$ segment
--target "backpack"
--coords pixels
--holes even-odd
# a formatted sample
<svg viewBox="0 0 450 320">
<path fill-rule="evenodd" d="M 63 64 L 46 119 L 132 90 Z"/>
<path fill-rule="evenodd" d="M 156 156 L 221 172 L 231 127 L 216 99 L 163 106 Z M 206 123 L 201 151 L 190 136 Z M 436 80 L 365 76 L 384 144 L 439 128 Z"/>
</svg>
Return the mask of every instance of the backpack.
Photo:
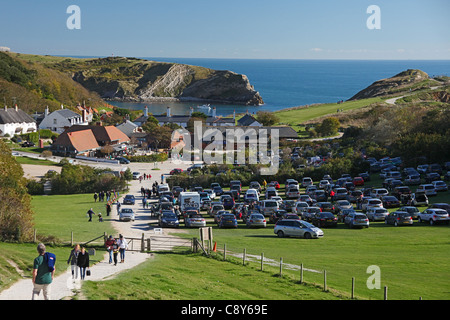
<svg viewBox="0 0 450 320">
<path fill-rule="evenodd" d="M 53 272 L 55 270 L 55 266 L 56 258 L 55 254 L 47 252 L 44 255 L 44 259 L 47 263 L 49 271 L 49 272 Z"/>
</svg>

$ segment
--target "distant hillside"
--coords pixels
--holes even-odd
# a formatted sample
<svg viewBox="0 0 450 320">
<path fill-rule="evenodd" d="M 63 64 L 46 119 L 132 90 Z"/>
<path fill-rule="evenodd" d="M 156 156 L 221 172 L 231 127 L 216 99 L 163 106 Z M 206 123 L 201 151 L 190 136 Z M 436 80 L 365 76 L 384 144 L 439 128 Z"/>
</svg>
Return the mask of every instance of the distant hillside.
<svg viewBox="0 0 450 320">
<path fill-rule="evenodd" d="M 432 79 L 423 71 L 415 69 L 409 69 L 390 78 L 379 80 L 373 83 L 373 84 L 357 93 L 351 98 L 348 100 L 356 100 L 377 97 L 387 96 L 396 94 L 396 95 L 426 88 L 437 84 L 437 81 Z"/>
<path fill-rule="evenodd" d="M 84 101 L 92 106 L 99 106 L 104 104 L 103 100 L 95 93 L 91 92 L 73 80 L 66 74 L 50 68 L 36 62 L 22 59 L 20 54 L 6 53 L 0 51 L 0 103 L 12 106 L 15 101 L 22 110 L 30 113 L 36 111 L 43 111 L 47 105 L 52 110 L 59 108 L 62 103 L 68 107 L 72 107 Z"/>
<path fill-rule="evenodd" d="M 108 100 L 131 101 L 178 100 L 212 101 L 250 105 L 258 105 L 263 103 L 262 98 L 249 82 L 247 76 L 228 71 L 219 71 L 201 67 L 181 64 L 157 62 L 133 58 L 116 57 L 85 59 L 26 55 L 30 61 L 38 61 L 47 67 L 64 73 L 88 89 L 97 93 L 102 98 Z"/>
</svg>

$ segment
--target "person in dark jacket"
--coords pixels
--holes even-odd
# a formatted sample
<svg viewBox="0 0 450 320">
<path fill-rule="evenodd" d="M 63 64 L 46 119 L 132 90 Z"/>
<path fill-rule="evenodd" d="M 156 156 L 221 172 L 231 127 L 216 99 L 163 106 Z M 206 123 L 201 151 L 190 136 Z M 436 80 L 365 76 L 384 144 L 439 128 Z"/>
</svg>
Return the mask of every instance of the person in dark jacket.
<svg viewBox="0 0 450 320">
<path fill-rule="evenodd" d="M 78 278 L 78 274 L 77 261 L 80 250 L 80 245 L 78 244 L 76 244 L 74 248 L 74 249 L 71 250 L 67 263 L 70 264 L 71 267 L 72 279 L 76 279 Z"/>
<path fill-rule="evenodd" d="M 81 280 L 85 280 L 86 268 L 90 269 L 89 268 L 89 253 L 87 252 L 86 251 L 84 247 L 82 247 L 77 259 L 77 265 L 80 269 Z"/>
</svg>

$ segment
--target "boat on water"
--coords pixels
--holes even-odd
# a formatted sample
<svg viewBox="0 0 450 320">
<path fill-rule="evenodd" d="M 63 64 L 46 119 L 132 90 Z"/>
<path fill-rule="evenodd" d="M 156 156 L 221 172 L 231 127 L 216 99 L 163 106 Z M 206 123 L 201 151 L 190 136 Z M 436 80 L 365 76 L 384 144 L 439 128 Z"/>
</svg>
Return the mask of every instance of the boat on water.
<svg viewBox="0 0 450 320">
<path fill-rule="evenodd" d="M 209 111 L 211 110 L 210 104 L 204 104 L 206 105 L 197 106 L 198 109 L 205 109 Z"/>
</svg>

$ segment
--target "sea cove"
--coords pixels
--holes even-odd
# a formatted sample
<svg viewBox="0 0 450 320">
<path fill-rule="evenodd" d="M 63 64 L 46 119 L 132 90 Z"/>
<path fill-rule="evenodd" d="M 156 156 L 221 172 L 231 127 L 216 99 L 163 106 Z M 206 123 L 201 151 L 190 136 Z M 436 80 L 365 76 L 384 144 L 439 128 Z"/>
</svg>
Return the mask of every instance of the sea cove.
<svg viewBox="0 0 450 320">
<path fill-rule="evenodd" d="M 174 62 L 205 67 L 217 70 L 227 70 L 246 75 L 250 82 L 261 95 L 265 103 L 260 106 L 251 106 L 210 103 L 210 109 L 202 102 L 132 102 L 122 102 L 110 101 L 111 104 L 125 109 L 143 110 L 146 104 L 152 114 L 164 114 L 169 105 L 173 114 L 188 114 L 191 107 L 198 111 L 208 113 L 214 105 L 217 110 L 217 115 L 224 116 L 232 115 L 235 110 L 237 114 L 246 112 L 255 113 L 259 111 L 275 111 L 298 106 L 322 103 L 332 103 L 351 98 L 354 94 L 380 79 L 387 78 L 407 69 L 420 69 L 432 77 L 439 75 L 450 75 L 450 60 L 406 60 L 402 61 L 396 60 L 306 60 L 230 59 L 176 58 L 161 58 L 156 57 L 143 59 L 165 62 Z"/>
</svg>

